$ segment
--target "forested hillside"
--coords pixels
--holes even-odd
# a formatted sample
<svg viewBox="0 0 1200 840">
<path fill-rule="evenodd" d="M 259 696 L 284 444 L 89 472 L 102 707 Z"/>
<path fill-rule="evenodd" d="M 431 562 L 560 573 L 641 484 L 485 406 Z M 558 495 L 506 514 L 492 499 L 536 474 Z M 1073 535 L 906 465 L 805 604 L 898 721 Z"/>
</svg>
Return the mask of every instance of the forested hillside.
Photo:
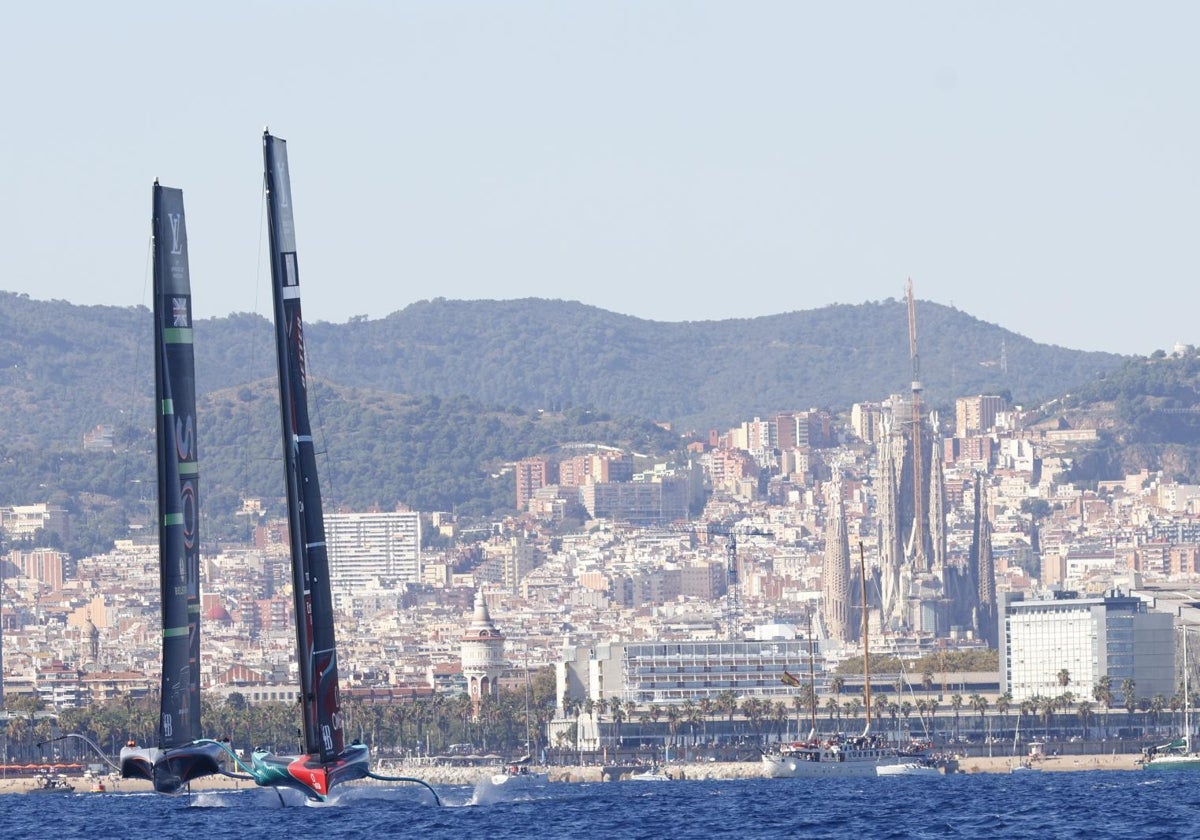
<svg viewBox="0 0 1200 840">
<path fill-rule="evenodd" d="M 621 446 L 661 455 L 679 446 L 681 431 L 728 427 L 757 415 L 817 406 L 841 413 L 852 403 L 907 392 L 911 374 L 905 305 L 898 301 L 834 307 L 754 319 L 659 324 L 562 301 L 431 301 L 413 305 L 387 318 L 334 324 L 310 320 L 305 336 L 316 434 L 330 454 L 322 475 L 329 504 L 355 507 L 404 505 L 488 516 L 512 505 L 512 483 L 504 464 L 575 440 Z M 147 308 L 87 307 L 0 292 L 0 505 L 54 500 L 74 512 L 79 543 L 101 541 L 132 523 L 149 523 L 154 497 L 152 323 Z M 203 508 L 218 535 L 237 531 L 233 513 L 241 496 L 258 496 L 275 506 L 282 497 L 272 336 L 265 317 L 241 314 L 195 323 Z M 1120 367 L 1123 357 L 1040 345 L 951 308 L 918 302 L 922 377 L 928 406 L 950 406 L 955 395 L 992 392 L 1031 402 L 1061 394 Z M 115 430 L 115 452 L 83 452 L 83 435 L 102 424 Z M 672 434 L 650 421 L 671 421 Z"/>
</svg>

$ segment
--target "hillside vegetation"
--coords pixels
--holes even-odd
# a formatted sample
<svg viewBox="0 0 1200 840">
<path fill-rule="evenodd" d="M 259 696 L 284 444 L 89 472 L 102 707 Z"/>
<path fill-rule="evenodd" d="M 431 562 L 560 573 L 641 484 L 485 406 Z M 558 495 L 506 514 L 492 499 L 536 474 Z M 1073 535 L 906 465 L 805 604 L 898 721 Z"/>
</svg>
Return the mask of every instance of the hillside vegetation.
<svg viewBox="0 0 1200 840">
<path fill-rule="evenodd" d="M 725 428 L 753 416 L 813 407 L 842 412 L 852 403 L 906 392 L 911 378 L 905 305 L 893 300 L 750 319 L 659 324 L 564 301 L 433 301 L 420 302 L 383 319 L 307 324 L 306 339 L 315 433 L 329 457 L 322 461 L 322 479 L 328 508 L 396 505 L 489 517 L 512 508 L 513 484 L 504 464 L 575 441 L 630 447 L 649 456 L 664 456 L 680 445 L 680 431 Z M 152 321 L 145 307 L 86 307 L 0 292 L 0 504 L 54 501 L 73 511 L 77 525 L 73 549 L 83 551 L 137 523 L 149 529 L 154 502 Z M 273 343 L 269 322 L 258 315 L 240 314 L 195 324 L 202 492 L 209 536 L 237 536 L 246 524 L 232 517 L 242 496 L 261 496 L 273 512 L 282 509 Z M 1044 346 L 949 307 L 919 302 L 921 369 L 927 405 L 948 407 L 960 394 L 1005 393 L 1034 404 L 1123 369 L 1124 357 Z M 115 452 L 81 452 L 83 435 L 102 423 L 116 429 Z M 674 434 L 650 421 L 671 421 Z"/>
</svg>

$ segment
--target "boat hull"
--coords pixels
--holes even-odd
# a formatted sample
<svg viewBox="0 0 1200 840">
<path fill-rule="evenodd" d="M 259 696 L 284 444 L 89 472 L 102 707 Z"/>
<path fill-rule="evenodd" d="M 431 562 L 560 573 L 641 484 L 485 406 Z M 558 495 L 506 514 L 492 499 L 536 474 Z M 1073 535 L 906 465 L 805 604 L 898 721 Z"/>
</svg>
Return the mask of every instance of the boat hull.
<svg viewBox="0 0 1200 840">
<path fill-rule="evenodd" d="M 1191 754 L 1176 756 L 1159 756 L 1150 759 L 1143 764 L 1143 769 L 1151 771 L 1200 771 L 1200 754 Z"/>
<path fill-rule="evenodd" d="M 850 777 L 869 777 L 878 775 L 877 768 L 884 767 L 901 763 L 899 756 L 857 756 L 843 754 L 842 758 L 810 758 L 803 754 L 777 754 L 762 755 L 763 775 L 772 778 Z"/>
<path fill-rule="evenodd" d="M 121 777 L 126 778 L 144 779 L 152 782 L 156 791 L 165 794 L 179 794 L 192 780 L 204 776 L 222 773 L 222 761 L 225 754 L 221 746 L 214 742 L 189 744 L 170 749 L 126 747 L 121 750 L 119 761 Z"/>
<path fill-rule="evenodd" d="M 272 787 L 288 787 L 299 791 L 312 801 L 325 801 L 334 787 L 345 782 L 363 778 L 369 774 L 369 748 L 359 743 L 348 747 L 336 759 L 323 763 L 318 756 L 304 754 L 287 756 L 281 756 L 261 751 L 253 752 L 250 773 L 258 785 Z"/>
<path fill-rule="evenodd" d="M 877 765 L 875 769 L 878 776 L 937 776 L 942 775 L 940 770 L 935 766 L 918 762 L 901 762 L 903 763 Z"/>
<path fill-rule="evenodd" d="M 489 780 L 492 786 L 509 790 L 524 790 L 542 787 L 548 784 L 548 773 L 527 772 L 518 774 L 504 773 L 493 774 Z"/>
</svg>

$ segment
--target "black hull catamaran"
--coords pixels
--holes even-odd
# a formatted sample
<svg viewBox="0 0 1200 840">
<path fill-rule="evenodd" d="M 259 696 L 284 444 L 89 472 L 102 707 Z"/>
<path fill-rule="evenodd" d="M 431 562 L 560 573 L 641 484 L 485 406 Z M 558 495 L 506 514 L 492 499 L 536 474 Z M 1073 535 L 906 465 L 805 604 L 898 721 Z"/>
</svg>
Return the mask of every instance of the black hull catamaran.
<svg viewBox="0 0 1200 840">
<path fill-rule="evenodd" d="M 122 777 L 151 779 L 157 791 L 168 794 L 180 793 L 193 778 L 222 772 L 223 750 L 218 743 L 199 740 L 201 720 L 199 656 L 200 589 L 199 584 L 198 489 L 194 361 L 190 282 L 182 190 L 160 186 L 156 181 L 153 188 L 153 263 L 158 474 L 158 499 L 162 640 L 161 705 L 156 747 L 141 748 L 131 743 L 120 752 L 120 770 Z"/>
<path fill-rule="evenodd" d="M 369 776 L 369 749 L 359 742 L 346 746 L 339 693 L 338 669 L 321 498 L 307 405 L 305 352 L 286 142 L 264 131 L 263 142 L 282 432 L 296 624 L 297 656 L 300 677 L 303 753 L 281 756 L 262 749 L 254 751 L 250 771 L 258 785 L 295 788 L 313 800 L 324 800 L 337 784 Z"/>
</svg>

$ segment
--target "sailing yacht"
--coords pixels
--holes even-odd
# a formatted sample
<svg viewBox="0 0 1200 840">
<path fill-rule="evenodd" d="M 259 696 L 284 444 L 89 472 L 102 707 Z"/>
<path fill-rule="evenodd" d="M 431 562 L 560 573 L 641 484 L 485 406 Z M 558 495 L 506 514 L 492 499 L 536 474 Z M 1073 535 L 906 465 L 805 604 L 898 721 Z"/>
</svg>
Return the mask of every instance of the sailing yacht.
<svg viewBox="0 0 1200 840">
<path fill-rule="evenodd" d="M 1192 749 L 1192 730 L 1190 722 L 1189 668 L 1188 649 L 1188 630 L 1185 626 L 1182 630 L 1183 640 L 1183 662 L 1184 730 L 1180 737 L 1165 745 L 1148 748 L 1142 761 L 1142 767 L 1146 770 L 1200 770 L 1200 754 Z"/>
<path fill-rule="evenodd" d="M 200 590 L 199 586 L 198 477 L 191 294 L 182 190 L 162 186 L 154 181 L 152 207 L 155 375 L 156 382 L 158 515 L 162 635 L 161 701 L 156 747 L 140 747 L 132 741 L 120 751 L 119 766 L 122 777 L 150 779 L 159 793 L 172 794 L 181 792 L 193 778 L 222 772 L 223 749 L 217 742 L 199 742 L 201 721 L 199 657 Z"/>
<path fill-rule="evenodd" d="M 816 737 L 815 710 L 812 730 L 807 741 L 786 745 L 772 752 L 763 754 L 761 759 L 765 776 L 773 778 L 787 778 L 825 776 L 848 777 L 877 775 L 879 767 L 910 762 L 920 754 L 903 754 L 886 744 L 882 736 L 871 734 L 871 714 L 868 615 L 866 596 L 865 560 L 860 542 L 860 571 L 863 582 L 862 631 L 864 666 L 864 699 L 866 722 L 862 735 L 854 737 L 835 736 L 829 739 L 821 740 Z M 810 627 L 810 683 L 815 693 L 815 677 L 813 672 L 811 643 L 812 632 Z"/>
<path fill-rule="evenodd" d="M 282 435 L 296 629 L 296 652 L 299 669 L 303 740 L 300 754 L 279 755 L 264 747 L 253 752 L 249 771 L 258 785 L 295 788 L 311 800 L 324 801 L 337 784 L 369 776 L 369 747 L 360 743 L 345 744 L 344 721 L 340 703 L 337 658 L 321 498 L 307 403 L 305 347 L 300 302 L 297 256 L 286 142 L 264 131 L 263 140 Z"/>
</svg>

